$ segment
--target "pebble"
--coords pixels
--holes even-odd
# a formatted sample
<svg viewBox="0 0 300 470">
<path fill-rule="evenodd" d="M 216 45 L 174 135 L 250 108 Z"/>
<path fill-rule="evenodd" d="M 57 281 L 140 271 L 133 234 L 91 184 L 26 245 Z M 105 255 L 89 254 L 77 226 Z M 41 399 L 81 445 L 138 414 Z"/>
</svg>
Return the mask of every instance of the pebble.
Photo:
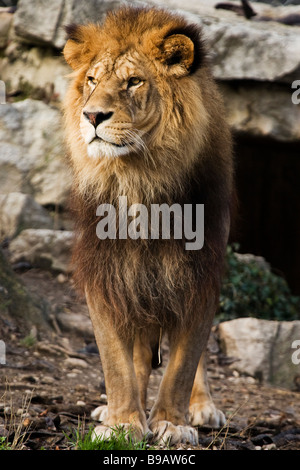
<svg viewBox="0 0 300 470">
<path fill-rule="evenodd" d="M 67 373 L 66 376 L 66 377 L 71 378 L 76 378 L 78 374 L 73 372 L 69 372 L 71 373 Z"/>
<path fill-rule="evenodd" d="M 65 366 L 68 367 L 72 368 L 77 367 L 82 368 L 86 368 L 88 367 L 88 363 L 85 360 L 77 358 L 70 358 L 72 357 L 68 358 L 64 361 Z"/>
<path fill-rule="evenodd" d="M 76 403 L 76 405 L 81 406 L 86 406 L 86 403 L 84 401 L 80 400 L 79 399 Z"/>
<path fill-rule="evenodd" d="M 30 414 L 25 410 L 21 408 L 19 408 L 16 412 L 16 416 L 21 416 L 23 418 L 29 418 L 30 416 Z"/>
<path fill-rule="evenodd" d="M 55 379 L 53 377 L 47 376 L 45 376 L 41 378 L 41 384 L 51 384 L 55 382 Z"/>
<path fill-rule="evenodd" d="M 56 278 L 58 282 L 62 284 L 63 283 L 67 282 L 68 278 L 67 276 L 62 273 L 61 273 L 56 277 L 58 278 Z"/>
<path fill-rule="evenodd" d="M 272 444 L 268 444 L 263 446 L 263 450 L 276 450 L 276 444 L 274 443 L 270 443 Z"/>
<path fill-rule="evenodd" d="M 246 382 L 249 384 L 254 384 L 256 383 L 256 379 L 253 377 L 250 376 L 246 377 Z"/>
</svg>

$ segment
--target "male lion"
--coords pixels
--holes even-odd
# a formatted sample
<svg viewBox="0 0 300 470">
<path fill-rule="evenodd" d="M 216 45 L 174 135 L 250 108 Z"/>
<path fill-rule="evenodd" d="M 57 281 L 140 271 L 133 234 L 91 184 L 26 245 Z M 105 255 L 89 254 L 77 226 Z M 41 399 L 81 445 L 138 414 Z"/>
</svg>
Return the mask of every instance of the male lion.
<svg viewBox="0 0 300 470">
<path fill-rule="evenodd" d="M 220 283 L 229 228 L 233 173 L 231 139 L 220 97 L 210 72 L 199 28 L 180 16 L 157 8 L 127 6 L 108 14 L 103 25 L 72 25 L 67 28 L 68 40 L 64 49 L 65 59 L 75 71 L 65 101 L 66 134 L 74 176 L 74 197 L 77 226 L 73 258 L 76 282 L 85 294 L 102 362 L 109 406 L 100 408 L 99 419 L 103 423 L 95 428 L 95 433 L 109 436 L 112 426 L 118 424 L 132 428 L 137 440 L 148 433 L 158 441 L 189 442 L 195 446 L 198 441 L 197 429 L 191 427 L 208 423 L 215 427 L 224 424 L 224 414 L 214 406 L 206 384 L 203 356 L 218 303 Z M 127 196 L 127 205 L 142 204 L 150 210 L 152 204 L 166 205 L 205 204 L 204 230 L 205 236 L 203 249 L 187 250 L 184 238 L 120 237 L 119 196 Z M 169 342 L 169 361 L 154 405 L 147 420 L 145 411 L 147 384 L 162 333 L 167 333 Z M 116 209 L 116 216 L 117 236 L 99 240 L 95 231 L 100 219 L 96 214 L 99 204 L 112 204 Z"/>
</svg>

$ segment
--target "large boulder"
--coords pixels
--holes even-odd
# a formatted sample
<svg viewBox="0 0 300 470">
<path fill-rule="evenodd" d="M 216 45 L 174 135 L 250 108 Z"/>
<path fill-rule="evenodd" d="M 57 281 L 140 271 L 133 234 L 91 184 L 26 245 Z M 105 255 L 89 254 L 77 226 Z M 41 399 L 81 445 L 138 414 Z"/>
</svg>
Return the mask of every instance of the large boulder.
<svg viewBox="0 0 300 470">
<path fill-rule="evenodd" d="M 296 340 L 300 340 L 300 320 L 279 322 L 250 318 L 239 318 L 231 321 L 223 322 L 218 325 L 218 334 L 220 341 L 222 351 L 228 356 L 236 360 L 230 366 L 242 374 L 250 375 L 258 379 L 262 382 L 271 384 L 277 386 L 291 389 L 295 388 L 295 382 L 300 373 L 299 366 L 292 359 L 294 351 L 293 345 Z"/>
<path fill-rule="evenodd" d="M 11 242 L 9 246 L 10 254 L 10 261 L 12 264 L 25 261 L 29 263 L 34 267 L 38 267 L 44 269 L 48 269 L 55 272 L 61 272 L 66 273 L 70 272 L 70 263 L 71 251 L 73 243 L 73 232 L 70 231 L 43 229 L 25 229 L 14 239 Z"/>
<path fill-rule="evenodd" d="M 28 334 L 33 325 L 40 329 L 46 327 L 50 312 L 49 306 L 46 300 L 30 294 L 18 278 L 11 268 L 0 247 L 0 337 L 7 341 L 9 332 L 13 332 L 20 331 Z"/>
<path fill-rule="evenodd" d="M 231 84 L 223 81 L 220 85 L 224 99 L 229 123 L 234 131 L 237 132 L 259 137 L 269 137 L 281 141 L 287 142 L 300 141 L 300 107 L 293 104 L 290 90 L 276 84 L 257 83 L 250 85 L 244 82 Z"/>
<path fill-rule="evenodd" d="M 5 47 L 8 43 L 9 37 L 9 33 L 13 20 L 13 14 L 7 11 L 1 11 L 0 9 L 0 49 Z"/>
<path fill-rule="evenodd" d="M 66 36 L 64 26 L 68 24 L 75 23 L 81 24 L 84 23 L 101 21 L 107 11 L 121 4 L 121 1 L 105 0 L 86 0 L 82 3 L 77 0 L 53 0 L 50 2 L 46 0 L 19 0 L 17 12 L 15 16 L 14 26 L 17 35 L 29 42 L 35 44 L 45 44 L 60 48 L 64 46 Z"/>
<path fill-rule="evenodd" d="M 0 59 L 1 75 L 1 79 L 9 85 L 7 89 L 13 92 L 21 91 L 26 95 L 32 95 L 39 99 L 43 98 L 46 101 L 60 101 L 65 95 L 69 81 L 67 76 L 71 71 L 61 54 L 54 54 L 52 47 L 32 47 L 12 40 L 5 51 L 5 55 Z"/>
<path fill-rule="evenodd" d="M 4 238 L 13 238 L 24 229 L 29 228 L 53 228 L 53 221 L 47 210 L 45 209 L 39 204 L 29 195 L 20 193 L 13 192 L 8 194 L 0 194 L 0 241 Z"/>
<path fill-rule="evenodd" d="M 63 205 L 68 198 L 71 180 L 69 170 L 65 161 L 65 151 L 63 143 L 63 136 L 61 116 L 60 111 L 40 101 L 26 99 L 26 100 L 11 104 L 0 105 L 0 138 L 1 142 L 0 165 L 0 188 L 2 194 L 7 194 L 12 191 L 31 194 L 37 202 L 43 205 Z"/>
</svg>

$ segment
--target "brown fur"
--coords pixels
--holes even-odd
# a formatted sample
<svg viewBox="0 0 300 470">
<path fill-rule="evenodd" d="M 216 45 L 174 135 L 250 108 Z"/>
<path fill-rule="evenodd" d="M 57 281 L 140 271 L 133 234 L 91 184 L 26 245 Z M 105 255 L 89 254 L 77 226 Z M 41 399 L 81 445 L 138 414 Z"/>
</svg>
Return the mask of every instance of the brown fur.
<svg viewBox="0 0 300 470">
<path fill-rule="evenodd" d="M 103 25 L 72 26 L 68 28 L 70 38 L 65 47 L 64 56 L 74 70 L 73 77 L 65 102 L 66 135 L 70 150 L 70 160 L 74 173 L 74 200 L 77 235 L 73 258 L 76 283 L 87 296 L 95 331 L 101 323 L 104 330 L 109 323 L 115 330 L 117 335 L 133 338 L 145 328 L 156 331 L 160 327 L 178 337 L 180 331 L 190 332 L 202 324 L 202 349 L 208 334 L 214 312 L 217 306 L 233 189 L 232 153 L 230 132 L 224 118 L 223 105 L 209 69 L 200 30 L 181 17 L 160 9 L 127 7 L 108 15 Z M 205 204 L 205 246 L 199 251 L 187 251 L 184 247 L 185 240 L 99 240 L 96 235 L 96 207 L 102 203 L 111 203 L 117 208 L 119 195 L 127 195 L 129 205 L 138 202 L 150 207 L 151 203 Z M 131 106 L 136 117 L 134 124 L 139 132 L 147 131 L 142 135 L 143 145 L 122 156 L 114 157 L 104 154 L 97 158 L 87 156 L 87 146 L 80 132 L 80 124 L 83 110 L 95 111 L 97 107 L 114 112 L 112 125 L 102 126 L 110 140 L 121 146 L 126 139 Z M 147 77 L 141 89 L 125 91 L 122 77 L 132 66 Z M 91 74 L 97 78 L 97 86 L 85 78 Z M 139 369 L 137 377 L 148 376 Z M 115 64 L 122 57 L 119 70 Z M 113 411 L 108 423 L 113 421 Z M 89 126 L 84 119 L 83 126 Z"/>
</svg>

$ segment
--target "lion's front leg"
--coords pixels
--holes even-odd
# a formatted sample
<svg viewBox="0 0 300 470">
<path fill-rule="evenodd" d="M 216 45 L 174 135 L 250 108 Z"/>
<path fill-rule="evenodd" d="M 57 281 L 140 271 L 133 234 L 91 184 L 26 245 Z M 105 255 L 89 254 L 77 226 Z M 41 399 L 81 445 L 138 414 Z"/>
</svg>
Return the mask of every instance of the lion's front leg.
<svg viewBox="0 0 300 470">
<path fill-rule="evenodd" d="M 129 339 L 121 336 L 113 326 L 109 314 L 106 314 L 105 309 L 95 305 L 96 301 L 87 295 L 87 301 L 96 339 L 100 354 L 104 374 L 108 404 L 107 410 L 103 410 L 102 415 L 103 423 L 95 428 L 95 434 L 107 437 L 114 431 L 110 428 L 120 425 L 126 429 L 130 429 L 136 440 L 141 440 L 149 431 L 144 410 L 142 409 L 139 391 L 133 361 L 133 339 Z"/>
<path fill-rule="evenodd" d="M 189 409 L 190 421 L 193 426 L 201 426 L 207 424 L 214 428 L 222 427 L 226 421 L 225 417 L 222 411 L 216 408 L 211 397 L 207 380 L 206 367 L 205 352 L 203 352 L 198 365 L 194 382 L 191 396 Z"/>
<path fill-rule="evenodd" d="M 150 374 L 152 370 L 153 360 L 153 356 L 155 353 L 158 343 L 159 343 L 160 329 L 158 326 L 150 326 L 146 329 L 140 330 L 136 335 L 134 345 L 134 366 L 139 388 L 142 407 L 146 411 L 147 391 L 148 383 Z"/>
<path fill-rule="evenodd" d="M 198 431 L 189 424 L 189 403 L 195 375 L 201 354 L 206 345 L 210 328 L 210 322 L 206 324 L 202 325 L 195 324 L 191 329 L 184 331 L 173 331 L 170 336 L 170 352 L 169 361 L 159 391 L 158 398 L 151 412 L 148 420 L 149 426 L 154 435 L 154 440 L 172 445 L 181 442 L 188 442 L 193 445 L 198 445 Z"/>
</svg>

